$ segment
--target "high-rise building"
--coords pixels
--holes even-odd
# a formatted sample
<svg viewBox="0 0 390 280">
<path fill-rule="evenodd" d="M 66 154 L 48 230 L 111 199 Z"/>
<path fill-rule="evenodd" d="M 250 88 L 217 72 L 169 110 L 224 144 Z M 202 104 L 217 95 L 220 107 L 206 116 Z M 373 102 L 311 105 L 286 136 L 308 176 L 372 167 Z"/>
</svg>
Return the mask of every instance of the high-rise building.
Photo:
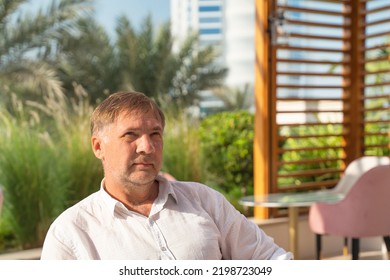
<svg viewBox="0 0 390 280">
<path fill-rule="evenodd" d="M 254 80 L 254 62 L 255 58 L 254 47 L 254 18 L 255 4 L 253 0 L 171 0 L 171 30 L 175 40 L 175 47 L 177 47 L 187 36 L 193 32 L 199 33 L 200 46 L 211 44 L 221 53 L 217 61 L 230 70 L 226 79 L 226 86 L 234 88 L 240 88 L 247 84 L 252 87 Z"/>
</svg>

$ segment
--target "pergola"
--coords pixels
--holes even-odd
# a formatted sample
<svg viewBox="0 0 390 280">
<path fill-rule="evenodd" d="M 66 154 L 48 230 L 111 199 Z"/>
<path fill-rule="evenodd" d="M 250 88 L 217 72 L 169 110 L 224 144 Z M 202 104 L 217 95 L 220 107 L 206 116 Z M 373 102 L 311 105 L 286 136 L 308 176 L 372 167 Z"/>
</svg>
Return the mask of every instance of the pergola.
<svg viewBox="0 0 390 280">
<path fill-rule="evenodd" d="M 254 195 L 280 192 L 308 190 L 334 187 L 348 164 L 355 159 L 364 155 L 390 155 L 390 1 L 353 0 L 256 0 L 256 24 L 255 103 L 256 107 L 254 153 Z M 265 208 L 255 207 L 255 217 L 264 218 L 280 215 L 277 209 L 271 213 Z"/>
</svg>

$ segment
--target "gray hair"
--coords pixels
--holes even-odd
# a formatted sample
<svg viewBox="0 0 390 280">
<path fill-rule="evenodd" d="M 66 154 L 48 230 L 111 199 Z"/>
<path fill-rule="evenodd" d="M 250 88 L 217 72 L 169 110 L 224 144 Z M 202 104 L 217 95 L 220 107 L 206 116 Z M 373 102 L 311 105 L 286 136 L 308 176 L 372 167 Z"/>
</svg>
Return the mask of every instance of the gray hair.
<svg viewBox="0 0 390 280">
<path fill-rule="evenodd" d="M 116 120 L 121 113 L 124 112 L 140 115 L 147 113 L 151 111 L 155 114 L 156 118 L 160 120 L 163 128 L 164 128 L 165 124 L 165 118 L 164 114 L 154 100 L 148 97 L 144 93 L 138 92 L 118 92 L 108 96 L 105 100 L 98 105 L 92 114 L 91 121 L 91 131 L 92 135 L 95 135 L 102 131 L 104 127 L 116 121 Z"/>
</svg>

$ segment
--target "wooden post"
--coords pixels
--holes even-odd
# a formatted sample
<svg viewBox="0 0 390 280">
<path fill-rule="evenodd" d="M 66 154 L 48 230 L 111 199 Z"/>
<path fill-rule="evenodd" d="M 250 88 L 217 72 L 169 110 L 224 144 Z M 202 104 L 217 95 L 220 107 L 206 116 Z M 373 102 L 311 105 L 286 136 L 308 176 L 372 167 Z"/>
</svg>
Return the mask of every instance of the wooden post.
<svg viewBox="0 0 390 280">
<path fill-rule="evenodd" d="M 270 110 L 269 101 L 270 95 L 268 82 L 270 78 L 269 48 L 270 40 L 267 33 L 268 27 L 268 13 L 271 0 L 256 0 L 255 3 L 255 84 L 255 108 L 256 110 L 254 124 L 254 195 L 263 195 L 268 193 L 270 181 L 270 154 L 271 150 L 270 139 Z M 254 214 L 255 218 L 263 219 L 268 218 L 268 209 L 261 207 L 255 207 Z"/>
<path fill-rule="evenodd" d="M 345 143 L 346 165 L 347 165 L 355 159 L 363 155 L 364 151 L 364 85 L 364 54 L 363 50 L 364 44 L 364 33 L 363 27 L 365 21 L 361 11 L 366 7 L 361 1 L 351 1 L 350 28 L 349 27 L 350 37 L 350 49 L 349 58 L 350 58 L 348 78 L 349 82 L 349 86 L 344 95 L 347 108 L 344 118 L 346 133 Z"/>
</svg>

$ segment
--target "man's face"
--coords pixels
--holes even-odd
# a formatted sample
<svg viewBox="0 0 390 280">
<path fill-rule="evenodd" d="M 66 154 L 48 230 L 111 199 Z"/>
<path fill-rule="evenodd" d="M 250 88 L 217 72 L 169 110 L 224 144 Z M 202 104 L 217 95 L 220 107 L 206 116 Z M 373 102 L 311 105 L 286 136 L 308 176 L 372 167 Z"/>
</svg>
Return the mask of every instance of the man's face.
<svg viewBox="0 0 390 280">
<path fill-rule="evenodd" d="M 151 111 L 147 115 L 135 116 L 126 112 L 122 112 L 114 123 L 109 125 L 98 135 L 92 137 L 92 144 L 95 155 L 102 160 L 106 179 L 121 185 L 144 185 L 153 183 L 162 165 L 163 139 L 163 128 L 161 123 Z"/>
</svg>

